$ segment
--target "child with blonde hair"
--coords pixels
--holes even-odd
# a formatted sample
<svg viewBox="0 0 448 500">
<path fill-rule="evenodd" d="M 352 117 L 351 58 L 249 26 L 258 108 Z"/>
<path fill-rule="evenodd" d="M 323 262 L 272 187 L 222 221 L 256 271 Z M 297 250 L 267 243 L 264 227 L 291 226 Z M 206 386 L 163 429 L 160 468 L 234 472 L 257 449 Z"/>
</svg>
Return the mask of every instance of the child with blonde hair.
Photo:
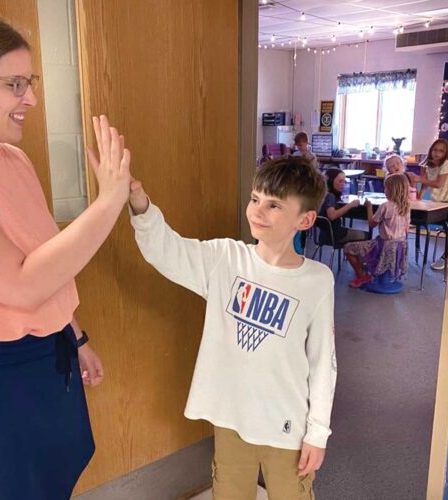
<svg viewBox="0 0 448 500">
<path fill-rule="evenodd" d="M 385 180 L 385 192 L 387 201 L 381 204 L 374 215 L 371 201 L 365 202 L 370 229 L 379 226 L 379 236 L 373 240 L 349 243 L 344 246 L 344 251 L 357 276 L 348 285 L 354 288 L 358 288 L 372 280 L 372 276 L 378 276 L 389 270 L 394 279 L 399 279 L 407 270 L 407 245 L 406 240 L 410 219 L 410 204 L 408 195 L 409 185 L 408 179 L 404 174 L 396 173 L 388 176 Z"/>
<path fill-rule="evenodd" d="M 389 175 L 399 173 L 404 174 L 408 178 L 409 184 L 409 191 L 408 196 L 411 201 L 417 199 L 417 194 L 416 183 L 414 179 L 414 175 L 406 171 L 406 166 L 405 162 L 402 157 L 396 154 L 391 154 L 385 158 L 383 168 L 386 172 L 386 177 Z"/>
</svg>

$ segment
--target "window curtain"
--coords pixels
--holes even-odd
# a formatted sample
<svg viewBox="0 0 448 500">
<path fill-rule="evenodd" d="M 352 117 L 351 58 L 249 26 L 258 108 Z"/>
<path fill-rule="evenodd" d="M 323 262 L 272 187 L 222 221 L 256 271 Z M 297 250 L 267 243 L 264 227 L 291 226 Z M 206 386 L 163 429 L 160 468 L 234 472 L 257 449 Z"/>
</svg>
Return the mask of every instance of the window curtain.
<svg viewBox="0 0 448 500">
<path fill-rule="evenodd" d="M 415 90 L 416 74 L 416 69 L 408 69 L 406 70 L 381 72 L 373 73 L 366 73 L 340 74 L 338 77 L 338 94 L 347 94 L 357 92 L 367 92 L 373 90 L 377 90 L 381 91 L 396 88 L 404 88 L 410 90 Z"/>
</svg>

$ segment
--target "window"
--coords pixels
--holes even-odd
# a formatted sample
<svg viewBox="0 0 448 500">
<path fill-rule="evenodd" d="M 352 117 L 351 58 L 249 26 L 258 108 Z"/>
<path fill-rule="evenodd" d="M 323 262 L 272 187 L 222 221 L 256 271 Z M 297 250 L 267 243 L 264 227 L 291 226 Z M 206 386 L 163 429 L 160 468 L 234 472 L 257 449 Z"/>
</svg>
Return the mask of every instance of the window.
<svg viewBox="0 0 448 500">
<path fill-rule="evenodd" d="M 340 126 L 339 145 L 345 149 L 365 149 L 366 145 L 384 150 L 392 149 L 393 145 L 392 137 L 397 138 L 406 137 L 401 146 L 402 151 L 411 151 L 415 100 L 415 71 L 408 70 L 404 72 L 393 72 L 362 75 L 343 75 L 339 76 L 338 97 L 339 121 Z"/>
</svg>

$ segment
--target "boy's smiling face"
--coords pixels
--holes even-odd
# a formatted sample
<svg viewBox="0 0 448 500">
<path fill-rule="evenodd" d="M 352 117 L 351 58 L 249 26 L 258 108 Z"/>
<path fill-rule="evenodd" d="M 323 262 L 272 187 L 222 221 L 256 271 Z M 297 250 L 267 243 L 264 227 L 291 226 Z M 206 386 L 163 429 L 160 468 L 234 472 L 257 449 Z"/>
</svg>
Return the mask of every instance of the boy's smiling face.
<svg viewBox="0 0 448 500">
<path fill-rule="evenodd" d="M 283 199 L 257 191 L 252 191 L 251 198 L 246 210 L 246 215 L 250 226 L 252 237 L 265 243 L 280 243 L 286 241 L 292 242 L 293 237 L 298 230 L 305 230 L 310 228 L 313 224 L 316 217 L 316 211 L 311 211 L 303 212 L 299 198 L 295 196 L 289 196 Z"/>
</svg>

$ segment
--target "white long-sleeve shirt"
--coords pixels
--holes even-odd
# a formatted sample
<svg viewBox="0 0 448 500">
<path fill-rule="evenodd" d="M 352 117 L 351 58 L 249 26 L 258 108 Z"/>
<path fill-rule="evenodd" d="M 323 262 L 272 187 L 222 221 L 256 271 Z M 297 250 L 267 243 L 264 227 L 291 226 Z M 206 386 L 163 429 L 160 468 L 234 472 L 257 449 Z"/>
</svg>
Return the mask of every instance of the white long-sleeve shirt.
<svg viewBox="0 0 448 500">
<path fill-rule="evenodd" d="M 327 439 L 331 432 L 329 427 L 336 375 L 333 310 L 334 306 L 333 276 L 328 267 L 306 258 L 300 267 L 292 269 L 273 266 L 265 262 L 258 256 L 255 246 L 229 239 L 218 239 L 207 241 L 182 238 L 167 225 L 159 209 L 151 204 L 146 213 L 131 217 L 137 243 L 145 259 L 167 278 L 193 291 L 206 299 L 207 303 L 203 334 L 185 412 L 186 418 L 207 420 L 214 425 L 235 430 L 245 442 L 288 449 L 301 449 L 302 441 L 325 449 Z"/>
</svg>

